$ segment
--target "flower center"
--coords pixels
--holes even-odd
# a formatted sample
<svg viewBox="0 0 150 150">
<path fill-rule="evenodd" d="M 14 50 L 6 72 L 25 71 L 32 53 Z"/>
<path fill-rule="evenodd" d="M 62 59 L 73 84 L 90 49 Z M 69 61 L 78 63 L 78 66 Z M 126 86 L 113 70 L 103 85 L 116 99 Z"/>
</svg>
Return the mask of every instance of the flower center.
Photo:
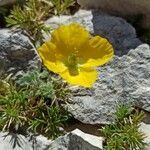
<svg viewBox="0 0 150 150">
<path fill-rule="evenodd" d="M 70 75 L 75 76 L 79 74 L 79 70 L 78 65 L 79 59 L 75 53 L 73 53 L 68 56 L 66 61 L 65 64 L 68 68 Z"/>
</svg>

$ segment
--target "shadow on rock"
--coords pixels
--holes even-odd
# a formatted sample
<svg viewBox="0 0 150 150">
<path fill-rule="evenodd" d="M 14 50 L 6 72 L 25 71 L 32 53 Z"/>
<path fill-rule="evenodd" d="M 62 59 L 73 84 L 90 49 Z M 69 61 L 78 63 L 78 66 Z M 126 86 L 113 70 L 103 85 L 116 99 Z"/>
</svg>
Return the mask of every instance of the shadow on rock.
<svg viewBox="0 0 150 150">
<path fill-rule="evenodd" d="M 119 17 L 109 16 L 107 14 L 103 14 L 103 13 L 97 10 L 93 10 L 92 13 L 93 18 L 92 18 L 94 34 L 101 35 L 101 36 L 106 38 L 111 42 L 114 47 L 115 51 L 115 55 L 122 56 L 128 53 L 130 49 L 134 49 L 142 43 L 137 37 L 135 29 L 128 23 L 123 19 Z"/>
</svg>

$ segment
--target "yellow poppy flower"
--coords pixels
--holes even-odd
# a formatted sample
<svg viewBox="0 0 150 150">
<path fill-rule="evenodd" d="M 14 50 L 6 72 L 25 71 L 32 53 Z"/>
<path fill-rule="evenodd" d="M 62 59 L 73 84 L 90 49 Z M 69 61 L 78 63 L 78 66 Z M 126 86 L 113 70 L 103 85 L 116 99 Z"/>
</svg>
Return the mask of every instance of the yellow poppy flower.
<svg viewBox="0 0 150 150">
<path fill-rule="evenodd" d="M 96 67 L 104 64 L 108 62 L 112 57 L 114 53 L 112 45 L 104 38 L 103 38 L 99 36 L 92 37 L 86 29 L 79 24 L 75 23 L 72 23 L 68 25 L 63 25 L 59 27 L 59 28 L 52 32 L 51 39 L 51 40 L 44 43 L 38 50 L 39 54 L 41 57 L 45 66 L 50 70 L 60 75 L 60 76 L 71 84 L 76 85 L 80 85 L 86 87 L 91 87 L 96 80 L 98 74 L 95 68 Z"/>
</svg>

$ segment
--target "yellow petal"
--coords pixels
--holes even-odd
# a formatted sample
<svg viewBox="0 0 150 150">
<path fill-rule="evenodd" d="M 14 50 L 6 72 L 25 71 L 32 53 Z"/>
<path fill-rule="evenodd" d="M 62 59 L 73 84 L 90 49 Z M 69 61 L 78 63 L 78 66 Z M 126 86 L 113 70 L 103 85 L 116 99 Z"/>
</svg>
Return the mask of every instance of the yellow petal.
<svg viewBox="0 0 150 150">
<path fill-rule="evenodd" d="M 43 60 L 44 61 L 45 60 L 49 60 L 54 62 L 55 60 L 56 62 L 56 56 L 55 58 L 56 51 L 56 47 L 53 43 L 49 42 L 44 43 L 41 47 L 38 48 L 38 52 L 40 56 Z"/>
<path fill-rule="evenodd" d="M 60 61 L 54 62 L 47 61 L 43 61 L 44 65 L 50 70 L 53 72 L 58 74 L 65 71 L 67 69 L 65 65 L 61 62 Z"/>
<path fill-rule="evenodd" d="M 107 39 L 97 36 L 94 37 L 84 46 L 82 51 L 80 51 L 80 54 L 81 56 L 84 60 L 84 65 L 83 63 L 82 67 L 90 67 L 103 65 L 109 61 L 113 56 L 114 55 L 114 51 L 112 46 L 107 40 Z"/>
<path fill-rule="evenodd" d="M 77 52 L 80 47 L 81 47 L 88 41 L 90 36 L 87 30 L 79 24 L 78 23 L 74 23 L 67 25 L 63 25 L 61 26 L 56 30 L 52 33 L 52 40 L 51 40 L 56 46 L 57 44 L 57 47 L 61 52 L 62 53 L 65 55 L 67 55 L 73 52 L 73 54 L 76 50 Z"/>
<path fill-rule="evenodd" d="M 92 87 L 94 83 L 96 80 L 98 74 L 96 70 L 89 68 L 80 68 L 79 74 L 74 76 L 70 75 L 69 71 L 67 70 L 59 75 L 69 83 L 73 85 L 79 85 L 85 87 Z"/>
<path fill-rule="evenodd" d="M 41 46 L 38 50 L 38 52 L 43 61 L 43 64 L 50 70 L 56 73 L 62 72 L 66 70 L 66 67 L 62 62 L 60 58 L 57 53 L 56 47 L 53 43 L 49 42 L 47 42 Z"/>
</svg>

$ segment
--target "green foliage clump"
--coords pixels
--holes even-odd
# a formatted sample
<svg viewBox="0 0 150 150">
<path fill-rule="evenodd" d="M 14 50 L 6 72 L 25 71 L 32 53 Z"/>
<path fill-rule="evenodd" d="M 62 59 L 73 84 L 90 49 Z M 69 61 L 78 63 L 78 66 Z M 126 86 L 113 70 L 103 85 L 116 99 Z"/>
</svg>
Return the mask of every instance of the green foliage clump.
<svg viewBox="0 0 150 150">
<path fill-rule="evenodd" d="M 28 0 L 24 6 L 23 7 L 17 6 L 15 6 L 13 10 L 11 12 L 10 16 L 7 17 L 6 20 L 8 27 L 12 26 L 24 30 L 28 34 L 31 39 L 32 36 L 32 40 L 34 44 L 37 44 L 37 42 L 41 42 L 39 43 L 41 44 L 43 40 L 43 32 L 48 33 L 50 32 L 50 28 L 45 26 L 44 21 L 47 17 L 52 16 L 57 14 L 58 15 L 65 12 L 69 6 L 73 5 L 74 1 L 75 0 Z"/>
<path fill-rule="evenodd" d="M 0 93 L 0 130 L 7 131 L 16 132 L 22 128 L 24 128 L 32 132 L 40 134 L 41 133 L 45 135 L 50 138 L 55 138 L 59 136 L 62 132 L 60 131 L 60 127 L 62 127 L 70 117 L 70 115 L 67 111 L 62 108 L 61 104 L 65 102 L 69 95 L 69 91 L 66 86 L 61 80 L 50 76 L 47 71 L 40 72 L 34 71 L 35 72 L 30 72 L 26 74 L 22 77 L 16 82 L 16 86 L 11 86 L 9 93 L 6 94 Z"/>
<path fill-rule="evenodd" d="M 142 112 L 138 112 L 136 109 L 135 112 L 131 114 L 131 110 L 130 107 L 124 105 L 120 105 L 117 109 L 116 114 L 115 113 L 116 117 L 115 122 L 109 125 L 106 125 L 102 130 L 102 132 L 106 138 L 106 143 L 105 150 L 134 150 L 143 149 L 145 145 L 144 140 L 145 136 L 146 137 L 143 133 L 139 131 L 139 128 L 140 124 L 144 117 L 144 113 Z"/>
<path fill-rule="evenodd" d="M 47 70 L 42 71 L 44 72 L 39 73 L 39 71 L 35 71 L 29 72 L 26 74 L 16 82 L 22 89 L 26 89 L 27 92 L 28 90 L 28 95 L 31 97 L 37 98 L 44 99 L 52 100 L 51 104 L 53 105 L 54 103 L 56 104 L 60 103 L 57 101 L 65 102 L 68 98 L 70 92 L 68 88 L 66 88 L 67 86 L 67 84 L 63 82 L 60 78 L 54 77 L 52 77 Z"/>
<path fill-rule="evenodd" d="M 10 93 L 11 87 L 12 86 L 8 83 L 9 79 L 9 76 L 5 78 L 1 78 L 0 81 L 0 95 L 3 95 L 4 96 Z"/>
<path fill-rule="evenodd" d="M 65 12 L 70 6 L 74 5 L 75 1 L 76 0 L 49 0 L 47 1 L 51 2 L 54 8 L 54 10 L 53 10 L 55 14 L 55 15 L 59 15 L 65 13 Z"/>
</svg>

